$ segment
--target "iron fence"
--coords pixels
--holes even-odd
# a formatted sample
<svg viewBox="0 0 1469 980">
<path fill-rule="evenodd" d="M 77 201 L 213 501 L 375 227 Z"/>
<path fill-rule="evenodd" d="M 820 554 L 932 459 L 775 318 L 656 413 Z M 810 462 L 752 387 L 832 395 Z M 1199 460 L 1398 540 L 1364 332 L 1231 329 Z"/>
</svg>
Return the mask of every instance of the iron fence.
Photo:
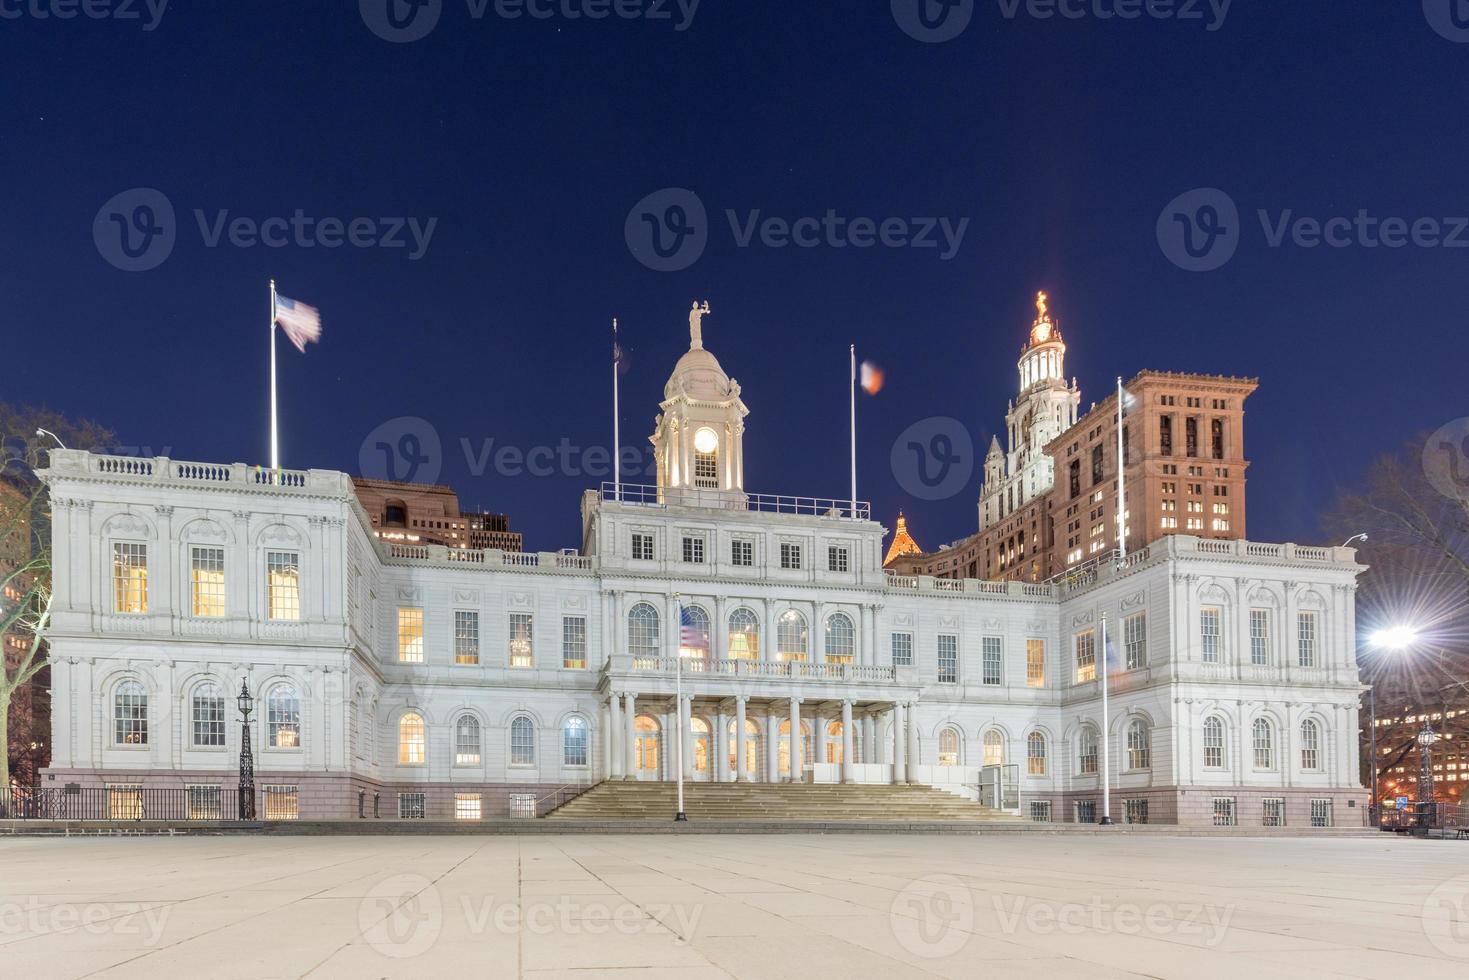
<svg viewBox="0 0 1469 980">
<path fill-rule="evenodd" d="M 0 790 L 0 819 L 23 820 L 137 821 L 148 820 L 183 821 L 216 821 L 238 819 L 240 794 L 239 789 L 216 786 L 200 786 L 160 788 L 129 785 L 87 786 L 68 785 L 56 787 L 15 787 Z"/>
</svg>

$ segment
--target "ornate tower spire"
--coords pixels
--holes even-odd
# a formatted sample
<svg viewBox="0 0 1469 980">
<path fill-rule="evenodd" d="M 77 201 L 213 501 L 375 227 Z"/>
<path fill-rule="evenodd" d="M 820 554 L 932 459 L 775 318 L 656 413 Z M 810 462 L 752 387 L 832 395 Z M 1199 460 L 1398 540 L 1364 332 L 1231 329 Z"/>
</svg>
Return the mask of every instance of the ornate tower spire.
<svg viewBox="0 0 1469 980">
<path fill-rule="evenodd" d="M 922 550 L 908 530 L 905 515 L 900 511 L 896 522 L 896 526 L 891 544 L 884 559 L 884 566 L 889 566 L 895 559 L 912 554 L 922 554 Z"/>
<path fill-rule="evenodd" d="M 747 408 L 742 403 L 740 385 L 726 374 L 713 354 L 702 346 L 702 318 L 710 313 L 709 301 L 695 302 L 689 313 L 690 348 L 679 360 L 667 382 L 651 442 L 656 453 L 659 487 L 667 497 L 685 505 L 732 506 L 742 492 L 744 483 L 742 439 Z"/>
</svg>

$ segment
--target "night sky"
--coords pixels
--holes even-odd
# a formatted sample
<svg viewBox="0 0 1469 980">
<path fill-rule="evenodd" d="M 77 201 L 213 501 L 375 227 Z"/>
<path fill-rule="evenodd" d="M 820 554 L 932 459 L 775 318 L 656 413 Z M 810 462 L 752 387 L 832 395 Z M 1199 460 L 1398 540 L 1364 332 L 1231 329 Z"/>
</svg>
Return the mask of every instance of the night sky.
<svg viewBox="0 0 1469 980">
<path fill-rule="evenodd" d="M 668 20 L 473 17 L 466 0 L 444 0 L 438 23 L 421 41 L 390 44 L 367 26 L 391 0 L 314 2 L 172 2 L 152 31 L 143 0 L 128 4 L 143 20 L 36 17 L 52 0 L 0 0 L 1 304 L 7 367 L 0 400 L 43 404 L 109 425 L 123 444 L 192 461 L 267 460 L 267 283 L 324 311 L 321 345 L 280 351 L 283 465 L 357 470 L 369 432 L 400 446 L 407 415 L 428 420 L 443 449 L 411 474 L 455 485 L 466 505 L 506 511 L 532 551 L 579 544 L 578 493 L 600 475 L 504 476 L 473 461 L 486 447 L 608 447 L 611 437 L 610 318 L 619 317 L 630 358 L 622 383 L 623 442 L 644 448 L 670 368 L 686 346 L 689 301 L 709 299 L 705 341 L 744 388 L 748 490 L 841 498 L 847 491 L 847 344 L 887 370 L 886 390 L 859 403 L 860 494 L 887 525 L 900 507 L 927 548 L 973 531 L 980 468 L 947 500 L 917 500 L 889 461 L 898 433 L 932 416 L 960 419 L 980 454 L 1002 422 L 1037 288 L 1050 292 L 1087 405 L 1104 398 L 1114 377 L 1147 368 L 1260 377 L 1246 420 L 1252 539 L 1318 541 L 1320 513 L 1373 456 L 1465 413 L 1467 247 L 1334 247 L 1270 246 L 1257 213 L 1439 220 L 1443 235 L 1469 247 L 1466 114 L 1469 44 L 1440 4 L 1235 1 L 1223 20 L 1109 19 L 1041 19 L 983 0 L 960 36 L 925 44 L 903 33 L 887 0 L 702 1 L 691 23 L 671 0 Z M 956 255 L 939 248 L 739 247 L 725 211 L 779 218 L 969 219 Z M 206 244 L 219 218 L 293 216 L 369 220 L 379 238 L 400 218 L 436 223 L 427 248 L 323 247 Z M 1239 206 L 1238 254 L 1215 272 L 1184 272 L 1161 249 L 1156 227 L 1170 200 L 1198 187 L 1220 188 Z M 668 187 L 691 189 L 708 209 L 708 248 L 688 269 L 654 272 L 629 250 L 624 225 L 640 199 Z M 112 197 L 128 221 L 135 187 L 161 190 L 175 212 L 173 250 L 150 271 L 123 272 L 103 255 Z"/>
</svg>

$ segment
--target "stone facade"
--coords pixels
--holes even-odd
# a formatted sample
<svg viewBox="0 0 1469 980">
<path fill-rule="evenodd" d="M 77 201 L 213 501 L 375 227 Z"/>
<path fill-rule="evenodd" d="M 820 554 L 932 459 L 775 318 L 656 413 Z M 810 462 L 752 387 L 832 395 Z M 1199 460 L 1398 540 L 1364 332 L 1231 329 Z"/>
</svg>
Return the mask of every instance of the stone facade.
<svg viewBox="0 0 1469 980">
<path fill-rule="evenodd" d="M 565 793 L 601 780 L 672 778 L 679 755 L 688 779 L 923 782 L 1030 815 L 1032 803 L 1051 803 L 1051 820 L 1077 820 L 1076 802 L 1102 798 L 1102 771 L 1109 768 L 1113 814 L 1122 819 L 1124 799 L 1149 799 L 1149 820 L 1210 823 L 1215 797 L 1236 799 L 1238 824 L 1259 823 L 1254 802 L 1267 795 L 1332 801 L 1336 823 L 1352 822 L 1359 799 L 1353 551 L 1173 536 L 1058 585 L 887 575 L 882 567 L 883 530 L 861 502 L 758 496 L 743 489 L 743 402 L 711 353 L 699 349 L 670 379 L 654 439 L 661 475 L 658 487 L 612 487 L 584 494 L 582 555 L 533 554 L 380 541 L 346 474 L 120 458 L 57 450 L 45 475 L 54 500 L 57 598 L 53 638 L 54 756 L 49 781 L 144 785 L 233 785 L 241 730 L 232 698 L 245 680 L 257 698 L 252 732 L 257 785 L 295 788 L 290 809 L 301 816 L 355 817 L 359 798 L 380 794 L 382 815 L 503 816 L 515 802 L 543 812 Z M 1100 676 L 1106 630 L 1118 654 L 1104 723 Z"/>
</svg>

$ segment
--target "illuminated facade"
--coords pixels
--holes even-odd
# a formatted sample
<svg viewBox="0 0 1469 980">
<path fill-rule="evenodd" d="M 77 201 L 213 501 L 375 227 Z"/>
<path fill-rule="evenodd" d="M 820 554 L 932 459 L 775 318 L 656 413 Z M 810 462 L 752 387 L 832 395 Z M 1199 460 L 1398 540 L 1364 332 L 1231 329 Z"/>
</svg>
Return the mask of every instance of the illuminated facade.
<svg viewBox="0 0 1469 980">
<path fill-rule="evenodd" d="M 384 540 L 408 543 L 443 545 L 447 547 L 520 551 L 522 547 L 522 535 L 509 530 L 509 518 L 502 513 L 462 513 L 457 494 L 447 486 L 353 477 L 354 489 L 377 535 Z"/>
<path fill-rule="evenodd" d="M 246 467 L 54 452 L 45 475 L 55 508 L 54 781 L 113 786 L 129 800 L 140 786 L 192 786 L 205 795 L 233 782 L 240 734 L 231 698 L 246 679 L 258 700 L 254 763 L 267 817 L 355 817 L 359 799 L 380 798 L 384 817 L 467 819 L 549 808 L 558 788 L 610 779 L 672 779 L 676 731 L 683 731 L 684 775 L 698 781 L 921 782 L 1037 820 L 1096 820 L 1107 758 L 1116 818 L 1202 825 L 1359 824 L 1354 584 L 1360 570 L 1351 551 L 1172 536 L 1139 553 L 1126 568 L 1099 567 L 1063 583 L 988 582 L 886 574 L 882 528 L 861 502 L 765 495 L 746 490 L 742 457 L 746 405 L 712 354 L 693 344 L 666 385 L 653 437 L 660 473 L 656 486 L 608 486 L 583 494 L 581 554 L 527 554 L 382 539 L 349 476 L 324 470 L 263 472 Z M 1107 629 L 1120 653 L 1105 719 L 1098 685 Z"/>
</svg>

